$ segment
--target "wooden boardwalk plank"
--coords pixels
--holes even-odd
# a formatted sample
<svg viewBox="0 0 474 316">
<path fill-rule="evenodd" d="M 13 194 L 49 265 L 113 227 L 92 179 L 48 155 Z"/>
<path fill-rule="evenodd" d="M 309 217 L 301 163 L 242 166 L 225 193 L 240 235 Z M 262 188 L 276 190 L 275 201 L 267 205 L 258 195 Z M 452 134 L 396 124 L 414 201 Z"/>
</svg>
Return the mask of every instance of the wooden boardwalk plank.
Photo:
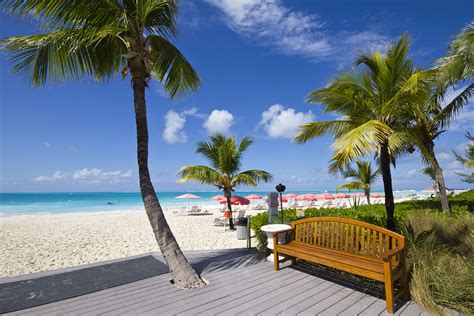
<svg viewBox="0 0 474 316">
<path fill-rule="evenodd" d="M 135 315 L 139 314 L 146 315 L 266 315 L 374 315 L 386 313 L 385 301 L 358 291 L 291 267 L 287 267 L 275 272 L 271 263 L 256 259 L 255 252 L 239 249 L 230 250 L 186 253 L 187 257 L 205 279 L 210 280 L 210 284 L 204 288 L 191 291 L 178 289 L 169 284 L 170 274 L 164 274 L 48 304 L 19 311 L 11 315 Z M 402 316 L 423 314 L 422 310 L 413 302 L 409 302 L 397 310 L 396 315 Z M 161 260 L 158 254 L 153 254 L 157 260 Z"/>
<path fill-rule="evenodd" d="M 284 310 L 277 314 L 280 315 L 295 315 L 304 310 L 310 307 L 314 304 L 316 299 L 325 293 L 329 292 L 330 293 L 339 290 L 338 285 L 328 281 L 326 281 L 321 283 L 317 286 L 300 296 L 296 298 L 289 303 L 294 303 Z"/>
<path fill-rule="evenodd" d="M 318 278 L 314 278 L 311 283 L 311 287 L 309 289 L 305 287 L 301 292 L 296 290 L 291 292 L 292 293 L 287 293 L 287 298 L 276 301 L 272 307 L 261 311 L 258 315 L 275 315 L 281 313 L 283 313 L 307 298 L 320 292 L 324 290 L 333 284 L 323 279 Z"/>
<path fill-rule="evenodd" d="M 260 294 L 266 289 L 276 290 L 279 286 L 279 284 L 286 284 L 297 281 L 302 278 L 296 271 L 289 271 L 288 273 L 270 278 L 261 279 L 258 284 L 253 284 L 246 281 L 241 282 L 224 294 L 223 290 L 217 289 L 217 293 L 219 293 L 219 298 L 230 297 L 230 301 L 221 304 L 220 300 L 214 300 L 208 297 L 205 299 L 210 303 L 205 311 L 201 312 L 204 314 L 217 314 L 222 311 L 226 311 L 236 306 L 240 306 L 240 308 L 255 297 L 260 297 Z M 193 314 L 193 297 L 184 301 L 187 307 L 179 306 L 178 311 L 182 311 L 185 310 Z M 171 311 L 169 307 L 163 308 L 159 307 L 159 308 L 151 310 L 155 313 L 167 313 Z M 196 305 L 204 304 L 204 301 L 202 301 Z"/>
<path fill-rule="evenodd" d="M 115 306 L 107 311 L 104 315 L 118 313 L 134 312 L 139 313 L 156 308 L 166 309 L 182 307 L 188 297 L 207 298 L 216 299 L 215 294 L 227 294 L 226 290 L 232 290 L 233 287 L 240 282 L 246 282 L 242 280 L 242 274 L 252 273 L 248 271 L 244 273 L 232 275 L 227 278 L 224 274 L 218 278 L 213 276 L 209 276 L 211 281 L 209 285 L 203 288 L 197 290 L 189 291 L 178 290 L 179 292 L 174 295 L 162 295 L 160 292 L 160 301 L 153 300 L 153 296 L 157 296 L 155 293 L 151 293 L 147 296 L 132 297 L 126 304 L 122 304 Z M 257 278 L 253 281 L 256 285 L 264 279 L 268 279 L 272 271 L 262 271 L 260 267 L 256 267 L 259 272 L 260 278 Z M 150 304 L 146 304 L 146 302 L 150 302 Z"/>
<path fill-rule="evenodd" d="M 305 314 L 318 315 L 333 306 L 339 304 L 340 301 L 345 299 L 351 295 L 354 291 L 354 290 L 347 288 L 342 288 L 333 294 L 320 301 L 316 304 L 306 310 L 301 314 Z"/>
<path fill-rule="evenodd" d="M 329 316 L 336 315 L 343 311 L 363 297 L 365 294 L 361 292 L 357 291 L 354 291 L 350 293 L 350 294 L 331 306 L 321 312 L 320 315 L 327 315 Z"/>
<path fill-rule="evenodd" d="M 350 316 L 357 315 L 367 308 L 377 300 L 378 299 L 374 297 L 367 294 L 363 294 L 365 295 L 359 300 L 354 302 L 353 304 L 343 311 L 339 313 L 339 315 L 344 316 Z"/>
</svg>

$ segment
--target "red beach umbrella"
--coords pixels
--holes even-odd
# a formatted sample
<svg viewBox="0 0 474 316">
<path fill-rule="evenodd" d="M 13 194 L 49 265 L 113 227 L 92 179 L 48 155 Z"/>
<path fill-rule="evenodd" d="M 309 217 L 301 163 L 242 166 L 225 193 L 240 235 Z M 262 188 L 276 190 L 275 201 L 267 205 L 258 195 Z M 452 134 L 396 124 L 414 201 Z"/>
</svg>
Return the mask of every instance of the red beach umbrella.
<svg viewBox="0 0 474 316">
<path fill-rule="evenodd" d="M 339 198 L 348 198 L 352 195 L 348 194 L 342 193 L 338 193 L 334 195 L 334 197 Z"/>
<path fill-rule="evenodd" d="M 284 203 L 288 202 L 288 198 L 287 200 L 283 195 L 283 201 Z M 265 197 L 264 200 L 267 201 L 268 201 L 268 197 Z M 280 202 L 280 197 L 276 198 L 278 199 L 278 202 Z"/>
<path fill-rule="evenodd" d="M 381 198 L 386 197 L 382 194 L 378 193 L 374 193 L 370 194 L 370 197 L 377 198 Z"/>
<path fill-rule="evenodd" d="M 355 194 L 352 196 L 357 197 L 365 197 L 365 194 L 361 192 Z"/>
<path fill-rule="evenodd" d="M 249 200 L 259 200 L 263 199 L 263 197 L 256 194 L 252 194 L 245 197 L 245 198 Z"/>
<path fill-rule="evenodd" d="M 299 195 L 296 197 L 294 198 L 297 200 L 314 201 L 318 199 L 316 196 L 317 195 L 311 194 L 302 194 L 304 195 Z"/>
<path fill-rule="evenodd" d="M 181 195 L 174 198 L 181 199 L 197 199 L 201 197 L 196 195 L 190 194 L 185 194 Z"/>
<path fill-rule="evenodd" d="M 250 200 L 247 199 L 241 196 L 240 196 L 235 195 L 231 197 L 231 204 L 234 205 L 246 205 L 250 204 Z M 223 204 L 227 203 L 227 200 L 225 199 L 223 200 L 221 200 L 220 203 Z"/>
<path fill-rule="evenodd" d="M 211 200 L 220 201 L 225 199 L 225 197 L 221 195 L 217 195 L 213 197 L 212 196 Z"/>
<path fill-rule="evenodd" d="M 297 197 L 299 195 L 292 193 L 290 193 L 282 196 L 287 199 L 292 199 Z"/>
<path fill-rule="evenodd" d="M 328 200 L 332 200 L 336 198 L 331 194 L 327 193 L 321 193 L 323 194 L 318 194 L 316 195 L 318 199 Z"/>
</svg>

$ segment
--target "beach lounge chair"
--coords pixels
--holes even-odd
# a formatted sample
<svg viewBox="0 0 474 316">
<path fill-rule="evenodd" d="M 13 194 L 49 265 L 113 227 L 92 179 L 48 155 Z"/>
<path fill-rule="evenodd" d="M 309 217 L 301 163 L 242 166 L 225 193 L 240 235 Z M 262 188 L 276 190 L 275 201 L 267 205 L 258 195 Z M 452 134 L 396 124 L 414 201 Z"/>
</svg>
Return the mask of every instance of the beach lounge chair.
<svg viewBox="0 0 474 316">
<path fill-rule="evenodd" d="M 238 215 L 235 216 L 234 214 L 234 220 L 238 220 L 237 219 L 245 217 L 246 210 L 244 209 L 242 210 L 241 208 L 237 213 L 233 213 Z"/>
</svg>

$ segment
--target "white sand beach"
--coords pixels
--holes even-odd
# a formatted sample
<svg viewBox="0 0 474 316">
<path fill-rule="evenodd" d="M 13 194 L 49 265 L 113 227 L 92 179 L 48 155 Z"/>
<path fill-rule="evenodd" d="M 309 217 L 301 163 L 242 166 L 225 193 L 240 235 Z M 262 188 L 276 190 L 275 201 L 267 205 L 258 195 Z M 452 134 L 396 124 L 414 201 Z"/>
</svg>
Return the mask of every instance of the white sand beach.
<svg viewBox="0 0 474 316">
<path fill-rule="evenodd" d="M 158 252 L 159 250 L 144 210 L 92 212 L 35 215 L 20 215 L 0 217 L 0 258 L 0 276 L 9 276 L 69 267 L 101 261 L 121 258 L 151 252 Z M 213 215 L 191 216 L 179 216 L 172 213 L 178 209 L 165 209 L 165 215 L 172 230 L 178 242 L 183 250 L 202 250 L 239 248 L 246 247 L 246 241 L 236 239 L 236 232 L 224 231 L 223 226 L 213 226 L 214 218 L 223 214 L 219 212 L 219 205 L 203 205 L 202 208 L 210 211 Z M 414 197 L 396 198 L 397 203 Z M 315 207 L 321 207 L 325 201 L 317 201 Z M 246 215 L 255 214 L 260 211 L 253 210 Z M 372 202 L 383 203 L 382 198 Z M 257 241 L 252 240 L 252 247 Z"/>
<path fill-rule="evenodd" d="M 111 211 L 105 212 L 68 213 L 52 215 L 21 215 L 0 217 L 1 226 L 0 235 L 0 276 L 9 276 L 75 266 L 95 262 L 121 258 L 151 252 L 158 252 L 159 250 L 149 223 L 144 211 Z M 237 240 L 235 231 L 224 231 L 223 227 L 213 225 L 214 218 L 219 214 L 216 206 L 205 207 L 217 215 L 189 216 L 178 216 L 173 214 L 171 209 L 166 211 L 165 215 L 178 242 L 183 250 L 221 249 L 246 247 L 246 240 Z"/>
</svg>

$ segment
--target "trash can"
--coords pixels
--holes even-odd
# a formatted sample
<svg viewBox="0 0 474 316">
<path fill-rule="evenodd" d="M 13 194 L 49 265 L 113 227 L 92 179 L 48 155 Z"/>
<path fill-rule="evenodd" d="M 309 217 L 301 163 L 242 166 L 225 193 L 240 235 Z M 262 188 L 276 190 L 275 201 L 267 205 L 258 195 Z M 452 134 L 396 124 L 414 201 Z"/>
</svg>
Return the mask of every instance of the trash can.
<svg viewBox="0 0 474 316">
<path fill-rule="evenodd" d="M 248 239 L 247 238 L 247 230 L 248 218 L 238 218 L 237 223 L 237 232 L 236 230 L 237 235 L 237 239 L 242 240 Z"/>
</svg>

